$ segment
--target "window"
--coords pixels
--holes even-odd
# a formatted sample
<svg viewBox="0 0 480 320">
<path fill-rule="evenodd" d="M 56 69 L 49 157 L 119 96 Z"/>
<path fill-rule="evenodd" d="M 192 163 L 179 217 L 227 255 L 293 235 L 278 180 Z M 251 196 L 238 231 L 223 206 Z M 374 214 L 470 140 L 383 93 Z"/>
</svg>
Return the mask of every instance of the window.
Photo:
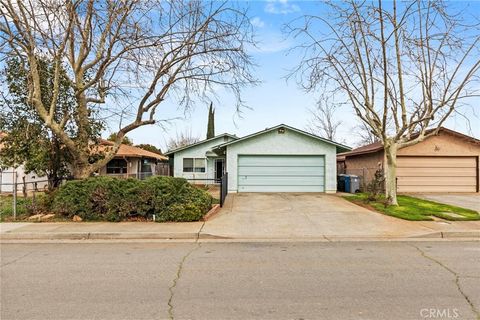
<svg viewBox="0 0 480 320">
<path fill-rule="evenodd" d="M 205 171 L 205 159 L 201 158 L 196 158 L 194 162 L 195 167 L 194 170 L 196 172 L 200 172 L 204 173 Z"/>
<path fill-rule="evenodd" d="M 205 159 L 203 158 L 184 158 L 183 161 L 183 172 L 195 172 L 204 173 L 205 171 Z"/>
<path fill-rule="evenodd" d="M 184 158 L 183 161 L 183 172 L 193 172 L 194 170 L 194 159 L 192 158 Z"/>
<path fill-rule="evenodd" d="M 152 173 L 152 162 L 147 159 L 142 159 L 141 162 L 140 172 L 143 173 Z"/>
<path fill-rule="evenodd" d="M 123 159 L 112 159 L 107 165 L 107 174 L 122 174 L 127 173 L 127 161 Z"/>
</svg>

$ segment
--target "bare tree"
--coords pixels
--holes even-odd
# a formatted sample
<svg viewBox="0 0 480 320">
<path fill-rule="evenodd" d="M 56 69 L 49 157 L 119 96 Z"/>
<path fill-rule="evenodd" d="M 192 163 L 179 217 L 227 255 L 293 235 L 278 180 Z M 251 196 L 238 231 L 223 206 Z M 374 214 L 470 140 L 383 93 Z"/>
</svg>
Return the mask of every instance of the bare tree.
<svg viewBox="0 0 480 320">
<path fill-rule="evenodd" d="M 380 141 L 378 137 L 374 134 L 368 125 L 367 125 L 363 122 L 361 122 L 361 123 L 353 128 L 353 130 L 358 137 L 359 139 L 357 145 L 359 147 L 365 145 L 372 144 Z"/>
<path fill-rule="evenodd" d="M 172 150 L 186 146 L 193 144 L 199 141 L 200 141 L 199 137 L 193 135 L 191 130 L 187 130 L 179 133 L 177 132 L 175 137 L 171 137 L 167 143 L 167 149 L 171 151 Z"/>
<path fill-rule="evenodd" d="M 156 123 L 156 112 L 164 101 L 170 100 L 184 109 L 192 107 L 197 98 L 208 99 L 207 95 L 219 87 L 230 89 L 237 98 L 238 107 L 241 103 L 240 94 L 243 87 L 256 81 L 251 75 L 252 59 L 245 51 L 246 45 L 252 42 L 252 29 L 245 10 L 229 2 L 180 0 L 174 1 L 148 0 L 101 1 L 91 0 L 0 0 L 0 50 L 8 55 L 19 57 L 24 63 L 29 78 L 28 99 L 40 117 L 71 153 L 75 160 L 72 166 L 74 176 L 78 178 L 87 177 L 104 165 L 114 156 L 126 134 L 139 127 Z M 99 113 L 106 119 L 119 114 L 121 119 L 114 145 L 98 157 L 91 157 L 95 151 L 90 128 L 91 119 Z M 59 88 L 59 72 L 65 69 L 74 90 L 77 106 L 73 113 L 65 112 L 59 121 L 54 117 Z M 38 66 L 39 57 L 47 57 L 53 61 L 52 103 L 47 106 L 43 103 Z M 74 133 L 67 132 L 64 124 L 74 120 L 76 129 Z"/>
<path fill-rule="evenodd" d="M 326 138 L 330 140 L 335 140 L 338 127 L 341 125 L 342 121 L 337 120 L 335 113 L 339 105 L 332 103 L 329 98 L 325 97 L 321 97 L 317 103 L 316 108 L 310 110 L 311 118 L 307 126 L 307 130 L 312 133 L 319 136 Z"/>
<path fill-rule="evenodd" d="M 319 87 L 329 87 L 333 93 L 343 93 L 357 116 L 383 144 L 385 153 L 386 196 L 389 204 L 397 205 L 396 186 L 396 155 L 398 149 L 410 146 L 438 133 L 439 128 L 453 112 L 459 112 L 462 106 L 479 93 L 480 39 L 478 12 L 456 11 L 442 1 L 409 1 L 398 4 L 396 0 L 387 3 L 366 1 L 360 2 L 354 0 L 346 2 L 330 2 L 326 4 L 328 13 L 323 15 L 306 15 L 290 25 L 289 30 L 293 36 L 303 41 L 300 47 L 302 59 L 292 74 L 305 89 L 312 91 Z"/>
</svg>

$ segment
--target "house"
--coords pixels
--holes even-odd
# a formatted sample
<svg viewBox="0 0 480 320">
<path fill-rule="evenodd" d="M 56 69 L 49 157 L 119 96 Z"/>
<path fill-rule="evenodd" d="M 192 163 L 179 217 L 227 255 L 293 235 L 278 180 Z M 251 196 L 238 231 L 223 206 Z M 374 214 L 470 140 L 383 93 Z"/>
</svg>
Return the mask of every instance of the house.
<svg viewBox="0 0 480 320">
<path fill-rule="evenodd" d="M 220 179 L 226 171 L 225 160 L 225 156 L 222 154 L 218 155 L 212 151 L 215 147 L 224 143 L 238 139 L 236 136 L 230 134 L 224 133 L 208 139 L 169 151 L 165 154 L 170 158 L 171 171 L 174 177 L 181 177 L 195 181 L 201 181 L 205 179 L 204 183 L 212 179 Z"/>
<path fill-rule="evenodd" d="M 101 175 L 112 176 L 124 178 L 137 178 L 142 179 L 154 175 L 168 175 L 168 157 L 142 149 L 137 147 L 124 144 L 121 144 L 114 158 L 108 162 L 106 166 L 100 169 L 98 174 Z M 102 140 L 99 145 L 104 148 L 113 145 L 113 142 Z"/>
<path fill-rule="evenodd" d="M 48 178 L 45 176 L 39 176 L 34 173 L 26 173 L 23 164 L 15 168 L 11 167 L 4 168 L 0 168 L 0 193 L 12 193 L 14 189 L 14 183 L 17 183 L 17 191 L 22 193 L 24 182 L 25 184 L 26 191 L 35 190 L 44 190 L 48 188 Z"/>
<path fill-rule="evenodd" d="M 14 183 L 21 184 L 16 188 L 19 192 L 23 190 L 21 186 L 24 182 L 28 184 L 27 188 L 29 189 L 36 188 L 40 190 L 44 189 L 48 187 L 48 181 L 47 177 L 43 176 L 39 176 L 33 173 L 26 173 L 23 165 L 16 167 L 8 167 L 4 168 L 0 167 L 0 193 L 12 193 L 14 189 Z M 0 151 L 3 146 L 2 139 L 6 136 L 6 132 L 0 132 Z"/>
<path fill-rule="evenodd" d="M 142 179 L 154 175 L 169 175 L 168 157 L 136 147 L 122 144 L 114 158 L 104 167 L 99 170 L 98 175 L 104 175 L 124 178 L 131 177 Z M 22 191 L 24 183 L 27 191 L 35 190 L 44 190 L 48 188 L 48 177 L 44 176 L 39 176 L 34 173 L 26 173 L 23 164 L 17 167 L 0 168 L 0 193 L 12 193 L 15 181 L 18 185 L 17 188 L 18 192 Z M 101 140 L 99 148 L 104 149 L 114 143 L 106 140 Z M 0 140 L 6 134 L 0 132 Z M 0 142 L 0 150 L 2 146 Z"/>
<path fill-rule="evenodd" d="M 336 158 L 337 152 L 343 152 L 351 149 L 347 146 L 331 141 L 289 126 L 282 124 L 241 138 L 228 134 L 224 134 L 180 148 L 167 152 L 173 167 L 173 176 L 190 179 L 217 178 L 222 176 L 224 172 L 228 172 L 228 192 L 336 192 Z"/>
<path fill-rule="evenodd" d="M 417 144 L 397 150 L 397 191 L 406 193 L 413 192 L 479 192 L 479 172 L 480 140 L 446 128 L 441 127 L 437 135 L 432 136 Z M 366 184 L 373 179 L 376 170 L 383 168 L 384 154 L 382 143 L 377 142 L 337 155 L 337 167 L 341 173 L 360 175 Z"/>
</svg>

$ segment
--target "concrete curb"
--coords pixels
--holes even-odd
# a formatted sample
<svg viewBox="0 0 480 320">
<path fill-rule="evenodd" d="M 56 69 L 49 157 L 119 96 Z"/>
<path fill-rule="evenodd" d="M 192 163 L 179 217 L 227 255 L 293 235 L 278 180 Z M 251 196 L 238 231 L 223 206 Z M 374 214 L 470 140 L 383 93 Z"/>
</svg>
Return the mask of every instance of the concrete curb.
<svg viewBox="0 0 480 320">
<path fill-rule="evenodd" d="M 219 204 L 216 204 L 203 216 L 201 220 L 203 221 L 207 221 L 213 219 L 219 212 L 221 208 Z"/>
<path fill-rule="evenodd" d="M 249 241 L 254 239 L 261 240 L 312 241 L 329 241 L 366 240 L 394 240 L 403 239 L 407 240 L 420 239 L 474 239 L 480 239 L 480 230 L 478 231 L 453 231 L 435 232 L 418 235 L 405 236 L 387 235 L 383 236 L 333 235 L 321 235 L 314 237 L 286 237 L 282 236 L 274 237 L 260 237 L 256 236 L 248 237 L 241 237 L 203 233 L 199 234 L 195 232 L 176 233 L 140 232 L 66 232 L 48 233 L 6 232 L 0 235 L 0 240 L 172 240 L 176 239 L 181 240 L 194 240 L 198 238 L 200 240 L 242 240 Z"/>
<path fill-rule="evenodd" d="M 441 231 L 420 235 L 414 237 L 423 238 L 480 238 L 480 230 L 476 231 L 472 231 Z"/>
<path fill-rule="evenodd" d="M 196 239 L 198 235 L 197 233 L 164 233 L 152 232 L 150 233 L 120 232 L 78 232 L 73 233 L 69 232 L 64 233 L 3 233 L 0 237 L 1 240 L 97 240 L 114 240 L 143 239 L 147 240 L 152 239 L 159 239 L 163 240 L 168 239 Z"/>
</svg>

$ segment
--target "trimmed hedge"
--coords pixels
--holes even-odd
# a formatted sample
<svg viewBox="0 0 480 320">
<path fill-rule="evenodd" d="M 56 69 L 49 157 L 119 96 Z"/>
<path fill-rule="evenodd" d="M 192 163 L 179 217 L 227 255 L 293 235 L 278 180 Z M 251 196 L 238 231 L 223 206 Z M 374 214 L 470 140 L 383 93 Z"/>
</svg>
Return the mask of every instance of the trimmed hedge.
<svg viewBox="0 0 480 320">
<path fill-rule="evenodd" d="M 151 218 L 154 214 L 157 221 L 163 222 L 168 221 L 198 221 L 212 206 L 212 197 L 206 192 L 190 185 L 185 179 L 160 176 L 144 180 L 130 179 L 121 179 L 109 177 L 94 177 L 83 180 L 69 181 L 55 192 L 53 197 L 52 212 L 70 218 L 77 215 L 86 220 L 121 221 L 136 217 Z"/>
</svg>

